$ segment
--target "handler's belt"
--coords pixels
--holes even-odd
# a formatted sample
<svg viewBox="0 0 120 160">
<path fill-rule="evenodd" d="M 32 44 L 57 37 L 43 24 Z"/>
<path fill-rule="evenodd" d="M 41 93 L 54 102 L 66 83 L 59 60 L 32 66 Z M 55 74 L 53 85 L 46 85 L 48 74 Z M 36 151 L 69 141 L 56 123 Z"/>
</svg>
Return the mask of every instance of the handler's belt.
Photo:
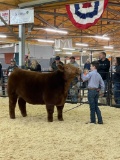
<svg viewBox="0 0 120 160">
<path fill-rule="evenodd" d="M 88 88 L 88 90 L 98 90 L 98 88 Z"/>
</svg>

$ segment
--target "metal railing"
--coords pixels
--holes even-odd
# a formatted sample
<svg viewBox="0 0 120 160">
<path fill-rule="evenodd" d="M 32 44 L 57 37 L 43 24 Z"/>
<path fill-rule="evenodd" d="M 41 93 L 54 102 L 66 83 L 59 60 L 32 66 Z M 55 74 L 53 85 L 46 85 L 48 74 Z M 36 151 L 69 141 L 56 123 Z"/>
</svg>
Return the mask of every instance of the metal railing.
<svg viewBox="0 0 120 160">
<path fill-rule="evenodd" d="M 74 81 L 72 82 L 68 91 L 68 96 L 66 100 L 66 103 L 79 103 L 81 104 L 88 103 L 87 92 L 88 88 L 87 90 L 87 82 L 83 82 L 80 80 L 74 79 Z M 120 97 L 118 97 L 118 96 L 120 93 L 120 89 L 113 89 L 114 85 L 115 85 L 113 79 L 113 73 L 111 72 L 105 74 L 108 74 L 107 84 L 105 93 L 104 97 L 99 97 L 99 105 L 105 105 L 109 106 L 120 107 L 120 104 L 116 102 L 120 101 Z M 6 97 L 8 96 L 7 91 L 7 86 L 8 76 L 3 76 L 2 81 L 1 79 L 0 90 L 0 96 L 2 97 Z M 115 97 L 115 93 L 117 94 L 117 97 Z M 116 82 L 119 84 L 120 86 L 120 82 Z"/>
</svg>

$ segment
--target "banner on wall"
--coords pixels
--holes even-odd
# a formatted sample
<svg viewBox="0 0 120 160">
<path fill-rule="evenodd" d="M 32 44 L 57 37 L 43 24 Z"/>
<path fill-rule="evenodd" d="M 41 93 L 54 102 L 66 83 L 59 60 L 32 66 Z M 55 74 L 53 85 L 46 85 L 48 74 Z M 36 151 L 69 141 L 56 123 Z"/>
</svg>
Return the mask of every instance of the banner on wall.
<svg viewBox="0 0 120 160">
<path fill-rule="evenodd" d="M 32 8 L 26 8 L 24 9 L 16 9 L 10 10 L 10 23 L 11 25 L 16 24 L 21 24 L 30 23 L 34 23 L 34 9 Z"/>
<path fill-rule="evenodd" d="M 9 24 L 9 10 L 5 10 L 7 11 L 0 11 L 0 16 L 4 19 L 7 24 Z M 1 26 L 5 25 L 0 19 L 0 26 Z"/>
<path fill-rule="evenodd" d="M 72 48 L 72 39 L 55 39 L 55 48 Z"/>
<path fill-rule="evenodd" d="M 66 5 L 66 9 L 68 14 L 68 16 L 70 20 L 73 24 L 75 26 L 78 28 L 82 29 L 86 29 L 96 24 L 102 15 L 104 11 L 107 6 L 108 2 L 108 0 L 96 0 L 98 1 L 94 1 L 83 3 L 74 4 Z"/>
<path fill-rule="evenodd" d="M 14 53 L 5 53 L 4 56 L 5 62 L 6 64 L 10 64 L 12 58 L 13 60 L 14 56 Z"/>
</svg>

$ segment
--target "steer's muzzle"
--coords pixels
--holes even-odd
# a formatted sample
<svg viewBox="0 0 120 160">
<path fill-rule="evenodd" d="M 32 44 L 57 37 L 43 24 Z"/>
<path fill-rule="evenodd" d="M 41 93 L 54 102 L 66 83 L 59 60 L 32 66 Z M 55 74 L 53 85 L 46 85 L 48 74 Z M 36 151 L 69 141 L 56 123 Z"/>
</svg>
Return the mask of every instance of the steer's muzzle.
<svg viewBox="0 0 120 160">
<path fill-rule="evenodd" d="M 82 69 L 78 68 L 76 70 L 76 75 L 80 75 L 81 74 L 81 70 Z"/>
</svg>

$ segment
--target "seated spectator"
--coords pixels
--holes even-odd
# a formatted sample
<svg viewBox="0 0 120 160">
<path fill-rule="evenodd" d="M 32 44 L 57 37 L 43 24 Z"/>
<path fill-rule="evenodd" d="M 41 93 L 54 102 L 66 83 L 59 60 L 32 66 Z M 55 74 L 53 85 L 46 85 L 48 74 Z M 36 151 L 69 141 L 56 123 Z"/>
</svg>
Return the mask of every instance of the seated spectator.
<svg viewBox="0 0 120 160">
<path fill-rule="evenodd" d="M 12 73 L 15 68 L 19 68 L 18 67 L 16 64 L 16 63 L 15 59 L 11 59 L 11 63 L 7 70 L 7 74 L 8 76 Z"/>
<path fill-rule="evenodd" d="M 56 71 L 58 68 L 58 66 L 59 64 L 62 65 L 64 64 L 60 61 L 60 57 L 58 56 L 56 56 L 55 59 L 56 60 L 52 63 L 51 68 L 52 71 Z"/>
<path fill-rule="evenodd" d="M 29 66 L 28 69 L 31 69 L 29 70 L 33 71 L 41 72 L 41 65 L 36 61 L 38 60 L 32 60 L 30 68 Z"/>
</svg>

